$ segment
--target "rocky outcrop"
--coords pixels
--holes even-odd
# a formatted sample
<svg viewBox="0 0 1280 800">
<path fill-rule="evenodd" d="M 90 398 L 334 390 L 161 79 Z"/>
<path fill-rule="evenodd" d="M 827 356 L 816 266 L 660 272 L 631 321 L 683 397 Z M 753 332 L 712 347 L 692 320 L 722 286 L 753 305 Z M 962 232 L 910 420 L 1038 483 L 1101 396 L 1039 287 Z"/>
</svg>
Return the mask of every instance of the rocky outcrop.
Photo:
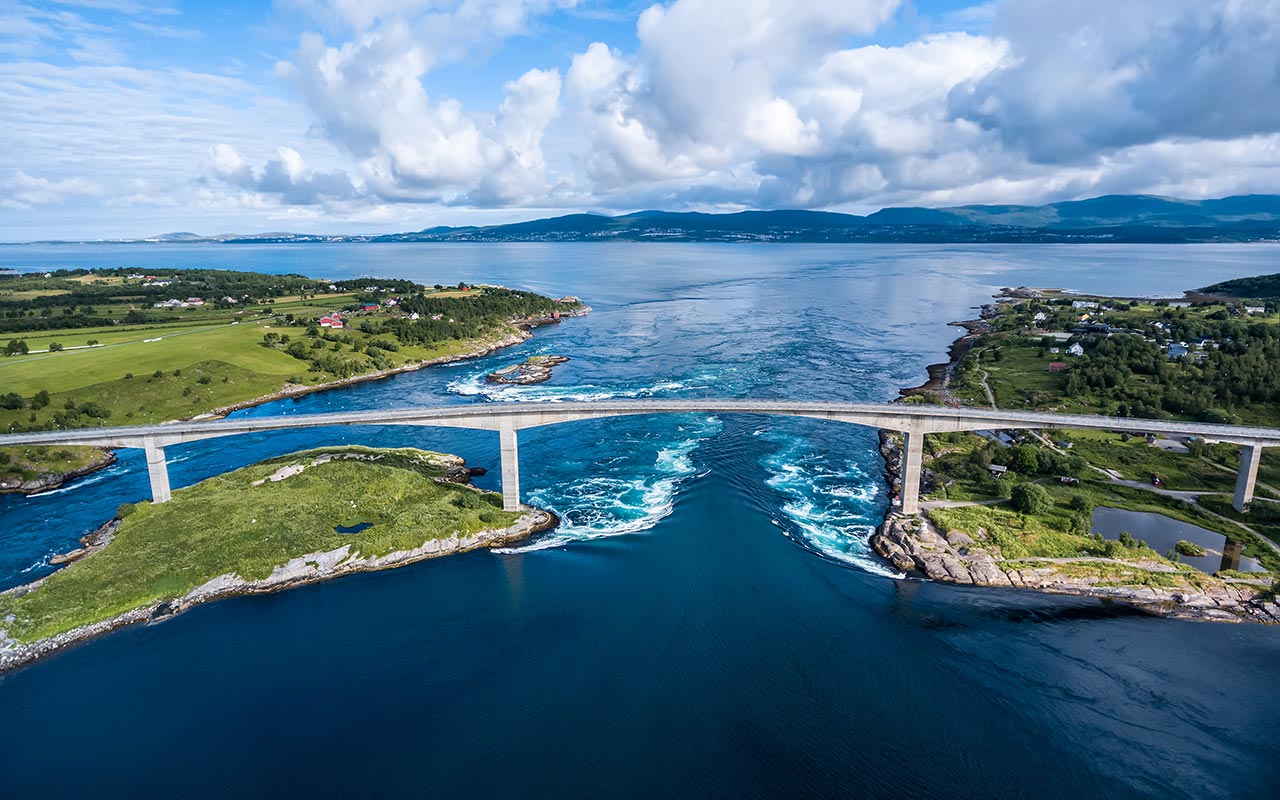
<svg viewBox="0 0 1280 800">
<path fill-rule="evenodd" d="M 570 360 L 567 356 L 539 355 L 530 357 L 522 363 L 502 368 L 491 373 L 487 376 L 487 382 L 516 385 L 530 385 L 546 381 L 551 377 L 553 368 Z"/>
<path fill-rule="evenodd" d="M 906 574 L 942 582 L 979 586 L 1033 589 L 1049 593 L 1095 597 L 1126 603 L 1163 616 L 1236 622 L 1241 621 L 1280 622 L 1280 608 L 1268 583 L 1200 576 L 1189 577 L 1172 565 L 1154 561 L 1123 561 L 1099 558 L 1005 560 L 995 544 L 987 541 L 982 528 L 973 536 L 960 531 L 949 531 L 944 535 L 924 518 L 891 515 L 870 540 L 876 552 Z M 1151 585 L 1142 581 L 1143 573 L 1158 573 L 1163 585 Z M 1132 578 L 1128 583 L 1116 578 L 1127 575 Z"/>
<path fill-rule="evenodd" d="M 354 573 L 389 569 L 428 559 L 482 548 L 502 546 L 555 527 L 559 522 L 555 515 L 542 509 L 529 508 L 512 526 L 465 535 L 455 533 L 448 537 L 427 540 L 420 547 L 376 556 L 363 556 L 347 544 L 333 550 L 304 554 L 275 567 L 268 577 L 250 581 L 234 573 L 216 576 L 178 598 L 131 610 L 111 619 L 84 626 L 31 643 L 22 643 L 8 636 L 4 628 L 12 619 L 0 619 L 0 672 L 23 665 L 52 652 L 134 623 L 162 620 L 202 603 L 233 596 L 269 593 Z M 43 583 L 42 579 L 3 593 L 20 594 L 35 590 Z"/>
</svg>

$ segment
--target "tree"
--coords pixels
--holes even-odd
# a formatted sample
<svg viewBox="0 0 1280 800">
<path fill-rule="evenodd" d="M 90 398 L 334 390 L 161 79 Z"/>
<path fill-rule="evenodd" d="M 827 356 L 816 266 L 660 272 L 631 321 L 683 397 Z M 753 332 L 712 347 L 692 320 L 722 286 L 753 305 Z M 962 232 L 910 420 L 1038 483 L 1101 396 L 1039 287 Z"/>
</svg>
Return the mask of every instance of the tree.
<svg viewBox="0 0 1280 800">
<path fill-rule="evenodd" d="M 1045 513 L 1052 507 L 1053 501 L 1047 490 L 1037 484 L 1023 483 L 1013 487 L 1010 498 L 1012 507 L 1021 513 L 1033 515 Z"/>
<path fill-rule="evenodd" d="M 1023 444 L 1010 448 L 1010 461 L 1009 466 L 1016 472 L 1023 475 L 1035 475 L 1039 470 L 1039 460 L 1037 448 L 1033 445 Z"/>
<path fill-rule="evenodd" d="M 48 350 L 51 352 L 57 352 L 63 350 L 63 345 L 57 342 L 51 342 L 48 346 Z"/>
<path fill-rule="evenodd" d="M 4 351 L 6 356 L 20 355 L 24 355 L 28 353 L 29 349 L 25 340 L 17 339 L 10 339 L 6 346 Z"/>
</svg>

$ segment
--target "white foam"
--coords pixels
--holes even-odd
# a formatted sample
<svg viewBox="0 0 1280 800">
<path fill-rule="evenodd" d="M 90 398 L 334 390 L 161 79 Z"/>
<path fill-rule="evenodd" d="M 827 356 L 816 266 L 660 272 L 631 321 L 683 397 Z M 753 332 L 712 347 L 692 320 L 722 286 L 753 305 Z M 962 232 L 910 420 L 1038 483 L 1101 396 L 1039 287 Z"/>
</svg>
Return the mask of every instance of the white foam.
<svg viewBox="0 0 1280 800">
<path fill-rule="evenodd" d="M 561 523 L 554 531 L 528 544 L 517 547 L 494 549 L 498 553 L 519 553 L 558 547 L 571 543 L 642 532 L 653 528 L 658 522 L 672 513 L 680 486 L 688 479 L 707 474 L 695 472 L 692 454 L 701 443 L 715 434 L 720 428 L 719 420 L 711 416 L 682 441 L 661 448 L 654 457 L 653 469 L 658 475 L 629 478 L 603 474 L 534 491 L 529 497 L 533 505 L 549 509 L 560 517 Z M 599 467 L 618 462 L 617 456 L 595 465 Z"/>
</svg>

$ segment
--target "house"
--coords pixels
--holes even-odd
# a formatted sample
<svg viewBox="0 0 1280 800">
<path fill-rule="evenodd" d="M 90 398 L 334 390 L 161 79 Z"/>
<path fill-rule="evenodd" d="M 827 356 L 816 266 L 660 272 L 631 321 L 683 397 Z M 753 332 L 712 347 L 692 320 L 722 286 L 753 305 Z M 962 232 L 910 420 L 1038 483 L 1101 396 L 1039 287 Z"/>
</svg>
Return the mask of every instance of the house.
<svg viewBox="0 0 1280 800">
<path fill-rule="evenodd" d="M 990 464 L 989 470 L 992 477 L 998 478 L 1003 477 L 1008 470 L 1006 466 L 995 464 Z"/>
<path fill-rule="evenodd" d="M 233 304 L 237 302 L 235 299 L 230 296 L 224 296 L 220 302 L 227 304 Z"/>
<path fill-rule="evenodd" d="M 1188 308 L 1192 306 L 1191 302 L 1187 301 L 1172 301 L 1168 303 L 1170 308 Z"/>
<path fill-rule="evenodd" d="M 190 297 L 186 299 L 185 303 L 190 306 L 200 306 L 204 305 L 203 299 L 199 297 Z"/>
<path fill-rule="evenodd" d="M 1251 315 L 1262 314 L 1266 311 L 1265 307 L 1259 306 L 1244 306 L 1244 312 Z"/>
<path fill-rule="evenodd" d="M 394 307 L 398 305 L 398 298 L 392 298 L 386 299 L 384 305 L 388 307 Z"/>
<path fill-rule="evenodd" d="M 1212 338 L 1208 336 L 1202 336 L 1193 340 L 1192 343 L 1197 349 L 1203 349 L 1213 344 Z"/>
<path fill-rule="evenodd" d="M 1067 354 L 1071 356 L 1080 356 L 1084 354 L 1084 349 L 1080 343 L 1074 343 L 1067 348 Z"/>
<path fill-rule="evenodd" d="M 376 311 L 380 309 L 380 305 L 376 304 L 363 304 L 359 307 L 361 311 Z"/>
<path fill-rule="evenodd" d="M 1033 322 L 1042 322 L 1047 319 L 1047 315 L 1043 312 L 1037 312 L 1033 317 Z"/>
<path fill-rule="evenodd" d="M 155 303 L 152 307 L 161 308 L 178 308 L 185 307 L 187 304 L 182 301 L 175 299 L 171 299 L 169 300 Z"/>
<path fill-rule="evenodd" d="M 1181 359 L 1188 355 L 1189 349 L 1186 343 L 1172 343 L 1167 346 L 1166 353 L 1168 359 L 1173 360 Z"/>
<path fill-rule="evenodd" d="M 339 287 L 335 284 L 332 284 L 332 283 L 328 285 L 329 291 L 333 292 L 337 292 Z"/>
<path fill-rule="evenodd" d="M 331 327 L 333 323 L 333 318 L 329 316 L 324 316 L 320 318 L 319 323 L 320 327 Z"/>
<path fill-rule="evenodd" d="M 333 319 L 330 327 L 335 330 L 344 328 L 344 324 L 341 319 Z"/>
<path fill-rule="evenodd" d="M 1086 309 L 1098 309 L 1098 303 L 1093 301 L 1086 301 L 1078 300 L 1072 302 L 1072 308 L 1077 310 Z"/>
<path fill-rule="evenodd" d="M 420 315 L 416 312 L 412 312 L 409 316 L 409 320 L 415 321 L 420 319 Z"/>
<path fill-rule="evenodd" d="M 1067 368 L 1067 364 L 1064 362 L 1050 362 L 1048 365 L 1048 372 L 1053 373 L 1062 372 Z"/>
</svg>

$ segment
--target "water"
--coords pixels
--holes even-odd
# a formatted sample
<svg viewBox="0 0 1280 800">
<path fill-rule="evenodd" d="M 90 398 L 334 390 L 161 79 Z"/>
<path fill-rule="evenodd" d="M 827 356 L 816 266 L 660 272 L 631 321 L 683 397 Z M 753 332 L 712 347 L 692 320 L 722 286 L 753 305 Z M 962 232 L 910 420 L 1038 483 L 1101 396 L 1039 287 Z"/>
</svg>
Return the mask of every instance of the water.
<svg viewBox="0 0 1280 800">
<path fill-rule="evenodd" d="M 943 797 L 1227 797 L 1277 794 L 1280 778 L 1273 724 L 1279 710 L 1280 630 L 1159 620 L 1091 601 L 902 581 L 867 554 L 866 537 L 887 506 L 874 431 L 836 423 L 737 415 L 593 420 L 520 432 L 524 499 L 555 509 L 565 521 L 558 531 L 502 552 L 480 552 L 197 609 L 163 624 L 120 631 L 0 679 L 0 751 L 6 755 L 5 794 L 40 796 L 560 796 L 574 794 L 747 796 L 808 795 Z M 524 244 L 516 245 L 0 247 L 0 266 L 229 266 L 334 277 L 383 274 L 434 282 L 485 281 L 586 298 L 595 314 L 538 330 L 532 341 L 481 360 L 243 411 L 245 416 L 443 403 L 702 396 L 884 401 L 924 379 L 924 365 L 940 360 L 960 320 L 1002 286 L 1045 285 L 1125 295 L 1161 295 L 1240 275 L 1272 272 L 1279 247 L 1008 247 Z M 117 504 L 147 495 L 141 455 L 124 450 L 117 466 L 47 496 L 0 499 L 0 586 L 22 583 L 48 571 L 47 558 L 102 522 Z M 369 427 L 214 439 L 168 449 L 175 487 L 299 448 L 346 442 L 452 451 L 491 471 L 476 483 L 498 487 L 496 435 L 474 431 Z M 486 385 L 485 373 L 537 353 L 570 355 L 549 382 L 528 387 Z"/>
<path fill-rule="evenodd" d="M 1117 539 L 1122 531 L 1128 531 L 1134 538 L 1145 541 L 1156 552 L 1167 553 L 1173 550 L 1179 540 L 1188 540 L 1206 549 L 1206 556 L 1177 555 L 1179 560 L 1207 573 L 1214 573 L 1223 567 L 1223 550 L 1227 539 L 1222 534 L 1156 513 L 1130 511 L 1122 509 L 1097 507 L 1092 514 L 1092 531 L 1110 539 Z M 1266 570 L 1254 559 L 1241 556 L 1235 569 L 1247 572 L 1261 572 Z"/>
</svg>

